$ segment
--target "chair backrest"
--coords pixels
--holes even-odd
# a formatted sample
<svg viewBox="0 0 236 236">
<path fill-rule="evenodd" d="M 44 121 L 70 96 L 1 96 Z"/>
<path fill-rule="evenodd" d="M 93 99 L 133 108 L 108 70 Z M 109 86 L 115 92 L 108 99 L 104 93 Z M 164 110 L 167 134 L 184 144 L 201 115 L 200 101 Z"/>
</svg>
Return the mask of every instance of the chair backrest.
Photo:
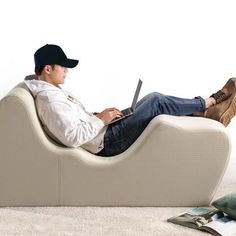
<svg viewBox="0 0 236 236">
<path fill-rule="evenodd" d="M 33 104 L 35 105 L 30 107 L 34 107 L 35 113 L 36 111 L 38 122 L 39 120 L 40 125 L 42 128 L 42 129 L 47 137 L 52 141 L 56 143 L 57 145 L 65 147 L 65 145 L 60 142 L 61 141 L 57 139 L 50 131 L 47 127 L 47 126 L 43 124 L 43 123 L 40 119 L 39 115 L 38 115 L 36 106 L 35 101 L 35 99 L 32 93 L 25 83 L 23 82 L 21 82 L 15 86 L 9 93 L 11 93 L 18 88 L 23 89 L 29 94 L 32 99 Z"/>
</svg>

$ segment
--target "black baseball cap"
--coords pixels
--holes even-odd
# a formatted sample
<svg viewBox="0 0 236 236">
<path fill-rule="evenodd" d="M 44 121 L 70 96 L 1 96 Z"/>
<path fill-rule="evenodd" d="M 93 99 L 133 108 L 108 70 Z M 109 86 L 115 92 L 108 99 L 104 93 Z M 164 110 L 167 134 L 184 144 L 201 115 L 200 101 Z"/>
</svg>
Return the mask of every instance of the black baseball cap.
<svg viewBox="0 0 236 236">
<path fill-rule="evenodd" d="M 37 50 L 34 55 L 35 68 L 41 68 L 45 66 L 46 65 L 51 65 L 55 64 L 60 65 L 67 68 L 73 68 L 77 65 L 79 61 L 77 60 L 67 58 L 67 57 L 59 45 L 47 44 Z"/>
</svg>

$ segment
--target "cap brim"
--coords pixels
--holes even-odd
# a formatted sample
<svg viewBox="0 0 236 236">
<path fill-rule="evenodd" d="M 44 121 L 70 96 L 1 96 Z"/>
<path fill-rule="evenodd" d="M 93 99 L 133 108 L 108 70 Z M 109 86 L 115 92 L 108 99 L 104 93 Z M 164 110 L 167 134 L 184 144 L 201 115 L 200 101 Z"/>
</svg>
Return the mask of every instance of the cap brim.
<svg viewBox="0 0 236 236">
<path fill-rule="evenodd" d="M 79 60 L 69 59 L 67 59 L 67 60 L 59 64 L 59 65 L 63 66 L 67 68 L 73 68 L 77 66 L 79 62 Z"/>
</svg>

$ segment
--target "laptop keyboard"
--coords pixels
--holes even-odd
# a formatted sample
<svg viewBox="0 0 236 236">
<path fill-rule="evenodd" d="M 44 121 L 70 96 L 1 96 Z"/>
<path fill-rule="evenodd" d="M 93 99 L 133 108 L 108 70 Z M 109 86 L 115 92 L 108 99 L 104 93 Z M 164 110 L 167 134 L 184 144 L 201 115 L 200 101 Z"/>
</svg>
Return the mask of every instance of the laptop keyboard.
<svg viewBox="0 0 236 236">
<path fill-rule="evenodd" d="M 128 109 L 125 109 L 121 111 L 124 116 L 128 115 L 128 114 L 132 113 L 132 109 L 130 108 L 126 108 Z"/>
</svg>

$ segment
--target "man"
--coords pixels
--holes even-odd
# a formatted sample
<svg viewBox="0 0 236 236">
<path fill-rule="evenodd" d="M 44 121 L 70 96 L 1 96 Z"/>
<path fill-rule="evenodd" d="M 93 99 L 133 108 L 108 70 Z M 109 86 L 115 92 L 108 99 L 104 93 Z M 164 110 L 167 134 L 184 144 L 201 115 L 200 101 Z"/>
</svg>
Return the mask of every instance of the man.
<svg viewBox="0 0 236 236">
<path fill-rule="evenodd" d="M 50 134 L 63 144 L 70 147 L 76 147 L 80 146 L 92 153 L 103 156 L 111 156 L 116 155 L 126 150 L 139 136 L 154 117 L 161 114 L 167 114 L 179 116 L 188 115 L 200 116 L 216 120 L 227 126 L 236 113 L 236 79 L 230 79 L 222 89 L 208 98 L 204 99 L 200 96 L 192 99 L 185 99 L 171 96 L 167 96 L 156 92 L 149 94 L 143 98 L 137 103 L 135 112 L 131 116 L 109 125 L 108 124 L 114 119 L 123 115 L 117 108 L 108 108 L 99 113 L 94 113 L 88 112 L 82 104 L 73 95 L 62 89 L 59 85 L 64 83 L 65 78 L 68 71 L 67 68 L 73 68 L 78 64 L 78 60 L 68 59 L 64 52 L 59 46 L 55 45 L 46 44 L 35 52 L 34 56 L 36 77 L 24 81 L 35 97 L 38 114 L 41 121 Z"/>
</svg>

